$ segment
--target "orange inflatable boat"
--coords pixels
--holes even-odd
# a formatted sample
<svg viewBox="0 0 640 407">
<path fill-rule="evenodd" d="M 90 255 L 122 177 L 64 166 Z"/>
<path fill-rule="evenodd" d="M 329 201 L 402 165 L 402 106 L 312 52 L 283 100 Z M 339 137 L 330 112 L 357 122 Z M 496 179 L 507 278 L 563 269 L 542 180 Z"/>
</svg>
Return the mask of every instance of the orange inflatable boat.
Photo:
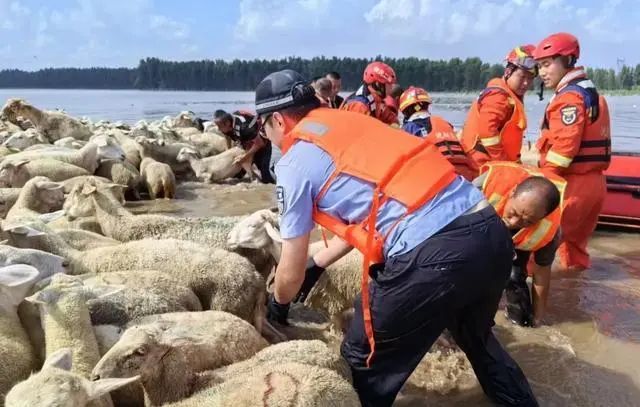
<svg viewBox="0 0 640 407">
<path fill-rule="evenodd" d="M 640 153 L 613 153 L 610 168 L 605 172 L 607 183 L 607 193 L 603 209 L 601 212 L 598 223 L 599 225 L 614 226 L 618 226 L 640 230 Z"/>
</svg>

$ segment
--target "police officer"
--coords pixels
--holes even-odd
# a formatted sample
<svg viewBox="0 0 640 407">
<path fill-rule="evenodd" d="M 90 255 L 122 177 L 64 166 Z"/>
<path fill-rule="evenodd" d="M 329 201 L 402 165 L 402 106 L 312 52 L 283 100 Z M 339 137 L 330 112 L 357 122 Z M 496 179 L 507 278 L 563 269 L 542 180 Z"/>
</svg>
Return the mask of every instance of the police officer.
<svg viewBox="0 0 640 407">
<path fill-rule="evenodd" d="M 354 386 L 364 406 L 391 406 L 399 390 L 441 332 L 447 328 L 468 357 L 485 392 L 495 402 L 505 405 L 533 406 L 537 404 L 524 374 L 497 341 L 492 332 L 493 318 L 511 267 L 513 244 L 508 230 L 479 191 L 460 177 L 433 144 L 392 128 L 369 116 L 341 110 L 321 108 L 313 90 L 296 71 L 284 70 L 268 75 L 256 88 L 256 111 L 261 117 L 267 137 L 285 153 L 277 165 L 277 196 L 281 214 L 280 231 L 283 239 L 282 252 L 275 275 L 274 293 L 269 296 L 267 318 L 286 325 L 290 302 L 299 295 L 303 284 L 355 247 L 363 253 L 366 265 L 361 294 L 355 302 L 355 314 L 340 351 L 352 369 Z M 335 234 L 327 247 L 308 259 L 309 236 L 316 222 Z"/>
<path fill-rule="evenodd" d="M 261 174 L 260 179 L 262 183 L 275 183 L 270 170 L 270 165 L 272 150 L 271 143 L 260 136 L 260 124 L 257 116 L 247 112 L 241 111 L 237 111 L 231 114 L 223 110 L 218 110 L 214 112 L 214 123 L 227 139 L 227 146 L 230 148 L 232 144 L 238 145 L 245 150 L 245 154 L 236 159 L 236 162 L 251 161 L 255 164 Z"/>
<path fill-rule="evenodd" d="M 544 315 L 549 292 L 551 267 L 560 241 L 560 227 L 562 208 L 561 202 L 567 182 L 553 173 L 543 172 L 537 168 L 525 166 L 509 162 L 493 161 L 481 167 L 482 174 L 474 180 L 473 184 L 481 190 L 502 218 L 512 234 L 516 253 L 510 277 L 505 289 L 506 299 L 506 316 L 513 322 L 523 326 L 533 326 L 539 324 Z M 526 280 L 529 273 L 533 276 L 533 298 L 531 298 Z M 528 262 L 533 253 L 533 263 Z"/>
</svg>

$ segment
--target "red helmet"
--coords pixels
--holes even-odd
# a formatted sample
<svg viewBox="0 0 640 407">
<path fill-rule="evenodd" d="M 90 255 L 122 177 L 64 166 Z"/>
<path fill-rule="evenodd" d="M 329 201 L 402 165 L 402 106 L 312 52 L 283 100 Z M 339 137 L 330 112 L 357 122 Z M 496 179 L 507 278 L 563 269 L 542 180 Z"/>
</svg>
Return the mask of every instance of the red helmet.
<svg viewBox="0 0 640 407">
<path fill-rule="evenodd" d="M 411 86 L 403 92 L 399 99 L 399 106 L 401 111 L 403 111 L 407 108 L 414 104 L 419 103 L 432 103 L 432 99 L 426 90 L 422 88 Z"/>
<path fill-rule="evenodd" d="M 534 51 L 533 56 L 536 60 L 559 55 L 564 56 L 572 56 L 576 59 L 578 59 L 580 55 L 580 46 L 577 38 L 571 34 L 567 33 L 556 33 L 547 37 L 540 42 Z"/>
<path fill-rule="evenodd" d="M 533 57 L 533 53 L 535 52 L 535 46 L 530 44 L 526 44 L 512 49 L 506 57 L 505 60 L 508 64 L 512 64 L 522 69 L 530 72 L 535 75 L 536 73 L 536 63 Z"/>
<path fill-rule="evenodd" d="M 375 61 L 371 63 L 365 68 L 363 76 L 363 80 L 365 84 L 370 85 L 376 83 L 392 84 L 396 83 L 396 75 L 393 69 L 388 65 L 382 62 Z"/>
</svg>

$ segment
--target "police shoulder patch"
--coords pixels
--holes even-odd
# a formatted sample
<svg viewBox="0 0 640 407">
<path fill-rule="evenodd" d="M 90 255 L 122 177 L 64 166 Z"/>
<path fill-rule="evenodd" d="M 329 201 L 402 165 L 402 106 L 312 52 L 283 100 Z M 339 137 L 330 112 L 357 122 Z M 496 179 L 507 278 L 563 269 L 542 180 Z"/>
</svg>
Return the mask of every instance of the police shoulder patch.
<svg viewBox="0 0 640 407">
<path fill-rule="evenodd" d="M 578 110 L 576 106 L 572 105 L 564 107 L 560 110 L 561 114 L 561 120 L 564 125 L 570 125 L 574 124 L 577 120 Z"/>
<path fill-rule="evenodd" d="M 283 186 L 277 186 L 276 189 L 276 197 L 279 214 L 282 215 L 285 209 L 284 190 Z"/>
</svg>

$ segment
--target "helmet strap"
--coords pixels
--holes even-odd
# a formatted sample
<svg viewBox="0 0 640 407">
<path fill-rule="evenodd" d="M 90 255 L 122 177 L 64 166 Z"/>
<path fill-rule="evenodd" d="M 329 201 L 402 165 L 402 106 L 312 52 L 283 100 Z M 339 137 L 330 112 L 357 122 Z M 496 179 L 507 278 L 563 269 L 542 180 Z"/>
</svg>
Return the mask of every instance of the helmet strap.
<svg viewBox="0 0 640 407">
<path fill-rule="evenodd" d="M 370 85 L 368 85 L 372 88 L 378 97 L 384 98 L 386 95 L 386 90 L 385 85 L 379 82 L 375 82 Z"/>
</svg>

